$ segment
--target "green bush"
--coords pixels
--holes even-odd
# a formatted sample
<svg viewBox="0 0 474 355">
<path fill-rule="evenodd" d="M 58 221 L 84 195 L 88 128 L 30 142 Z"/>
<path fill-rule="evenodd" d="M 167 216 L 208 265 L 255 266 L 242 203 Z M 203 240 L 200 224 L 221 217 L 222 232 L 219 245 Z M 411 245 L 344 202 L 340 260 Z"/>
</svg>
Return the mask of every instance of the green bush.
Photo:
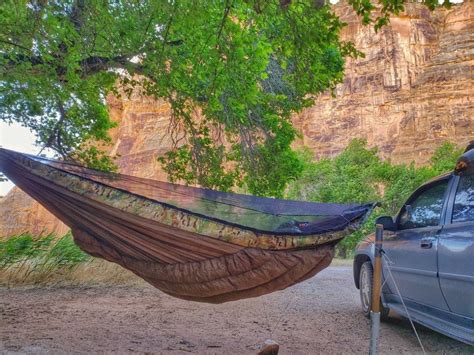
<svg viewBox="0 0 474 355">
<path fill-rule="evenodd" d="M 382 206 L 376 209 L 361 229 L 352 234 L 339 243 L 336 254 L 341 257 L 349 257 L 356 245 L 364 236 L 373 231 L 375 217 L 385 214 L 394 215 L 414 190 L 424 182 L 442 173 L 452 170 L 457 159 L 462 154 L 462 149 L 458 149 L 453 143 L 445 143 L 438 148 L 431 158 L 429 166 L 417 167 L 412 163 L 408 165 L 395 165 L 380 159 L 376 148 L 369 149 L 365 140 L 357 139 L 351 141 L 345 150 L 335 157 L 313 161 L 312 154 L 309 150 L 299 151 L 300 159 L 304 164 L 302 176 L 288 186 L 286 197 L 292 199 L 334 203 L 369 202 L 374 201 L 381 202 Z"/>
</svg>

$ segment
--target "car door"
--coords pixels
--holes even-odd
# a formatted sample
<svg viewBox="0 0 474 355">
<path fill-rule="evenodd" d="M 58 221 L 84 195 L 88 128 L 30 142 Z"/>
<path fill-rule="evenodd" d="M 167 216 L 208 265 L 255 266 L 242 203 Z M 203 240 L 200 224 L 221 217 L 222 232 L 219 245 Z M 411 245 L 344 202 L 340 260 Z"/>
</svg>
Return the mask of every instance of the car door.
<svg viewBox="0 0 474 355">
<path fill-rule="evenodd" d="M 401 210 L 396 220 L 397 230 L 393 233 L 388 233 L 384 239 L 383 246 L 388 262 L 384 264 L 384 276 L 391 293 L 396 294 L 396 287 L 389 275 L 387 267 L 389 267 L 400 293 L 408 305 L 411 301 L 445 310 L 449 310 L 440 288 L 438 276 L 437 254 L 438 244 L 438 236 L 442 229 L 442 222 L 445 214 L 446 200 L 450 178 L 449 176 L 425 185 L 414 193 Z"/>
<path fill-rule="evenodd" d="M 441 288 L 451 311 L 460 315 L 474 318 L 474 175 L 460 177 L 456 179 L 457 186 L 454 193 L 451 197 L 447 217 L 448 222 L 443 229 L 439 239 L 438 257 L 439 269 L 439 276 Z"/>
</svg>

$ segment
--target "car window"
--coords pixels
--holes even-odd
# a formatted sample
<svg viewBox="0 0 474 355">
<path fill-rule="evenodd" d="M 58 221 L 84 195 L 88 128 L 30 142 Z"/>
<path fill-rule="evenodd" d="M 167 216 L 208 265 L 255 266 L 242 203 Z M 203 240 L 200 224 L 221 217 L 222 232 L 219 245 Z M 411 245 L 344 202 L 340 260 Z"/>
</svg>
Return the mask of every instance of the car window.
<svg viewBox="0 0 474 355">
<path fill-rule="evenodd" d="M 474 221 L 474 174 L 469 176 L 461 176 L 458 187 L 456 192 L 454 204 L 453 209 L 452 219 L 452 223 L 456 223 L 470 221 Z"/>
<path fill-rule="evenodd" d="M 398 223 L 398 229 L 405 229 L 420 228 L 430 226 L 435 226 L 439 224 L 443 207 L 444 197 L 448 184 L 448 180 L 443 180 L 432 185 L 426 189 L 409 199 L 408 203 L 404 207 L 401 212 Z"/>
</svg>

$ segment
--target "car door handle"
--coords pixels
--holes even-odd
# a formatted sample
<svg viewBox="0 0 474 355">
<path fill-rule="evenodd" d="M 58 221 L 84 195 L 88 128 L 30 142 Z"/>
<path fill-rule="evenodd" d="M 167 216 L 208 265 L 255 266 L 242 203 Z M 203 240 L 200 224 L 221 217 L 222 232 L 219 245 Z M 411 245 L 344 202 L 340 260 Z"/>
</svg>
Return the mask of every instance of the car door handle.
<svg viewBox="0 0 474 355">
<path fill-rule="evenodd" d="M 435 238 L 425 238 L 421 239 L 420 247 L 424 249 L 428 249 L 432 248 L 433 244 L 433 243 L 435 240 Z"/>
</svg>

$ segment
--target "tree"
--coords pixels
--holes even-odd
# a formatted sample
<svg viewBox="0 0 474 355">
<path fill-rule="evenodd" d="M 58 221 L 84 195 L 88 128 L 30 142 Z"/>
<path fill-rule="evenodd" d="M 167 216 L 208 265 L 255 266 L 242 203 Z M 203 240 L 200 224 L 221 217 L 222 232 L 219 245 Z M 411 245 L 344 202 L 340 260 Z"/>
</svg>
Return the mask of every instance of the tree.
<svg viewBox="0 0 474 355">
<path fill-rule="evenodd" d="M 61 157 L 78 160 L 90 166 L 105 169 L 111 166 L 111 160 L 89 142 L 108 142 L 108 131 L 113 125 L 108 115 L 105 100 L 108 93 L 128 95 L 135 91 L 170 101 L 172 111 L 172 135 L 177 147 L 159 159 L 172 181 L 181 181 L 224 190 L 245 184 L 253 194 L 280 196 L 287 182 L 298 176 L 302 170 L 302 164 L 290 146 L 297 134 L 290 120 L 292 114 L 311 104 L 317 94 L 332 88 L 343 79 L 344 56 L 360 56 L 351 43 L 342 42 L 338 36 L 343 24 L 324 1 L 306 0 L 294 1 L 284 0 L 146 1 L 118 0 L 3 0 L 0 5 L 0 119 L 9 122 L 18 122 L 36 132 L 38 144 L 51 148 Z M 374 6 L 369 0 L 350 0 L 365 23 L 374 22 L 377 27 L 386 23 L 389 14 L 403 10 L 403 0 L 380 0 L 379 15 L 374 15 Z M 438 3 L 433 0 L 423 0 L 431 9 Z"/>
</svg>

